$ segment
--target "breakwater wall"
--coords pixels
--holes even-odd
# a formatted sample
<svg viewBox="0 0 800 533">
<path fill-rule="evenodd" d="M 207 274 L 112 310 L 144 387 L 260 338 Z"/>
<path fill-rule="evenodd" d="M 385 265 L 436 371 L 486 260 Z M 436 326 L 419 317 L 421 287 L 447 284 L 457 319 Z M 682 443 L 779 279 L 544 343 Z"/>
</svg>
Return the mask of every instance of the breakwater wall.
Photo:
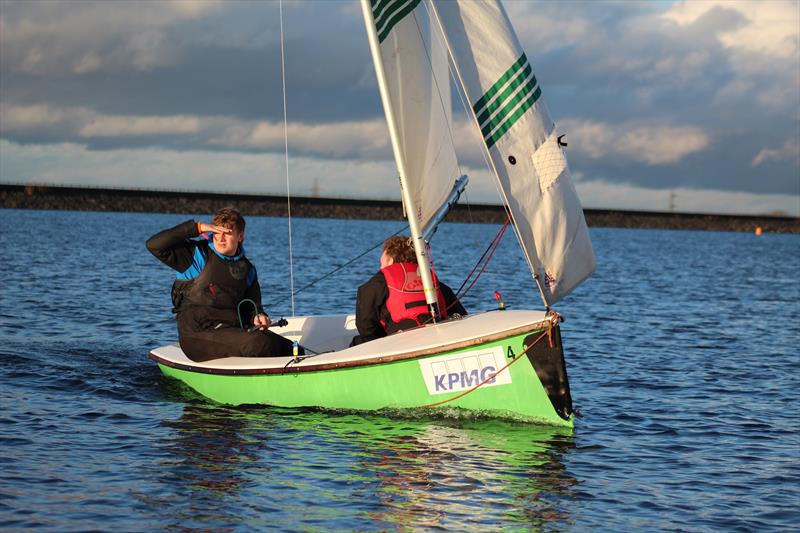
<svg viewBox="0 0 800 533">
<path fill-rule="evenodd" d="M 233 205 L 246 215 L 283 217 L 287 215 L 286 197 L 277 196 L 177 191 L 164 191 L 37 185 L 0 184 L 0 208 L 60 210 L 178 213 L 212 213 L 224 206 Z M 727 215 L 595 209 L 584 209 L 588 226 L 603 227 L 685 229 L 753 232 L 758 226 L 765 232 L 800 233 L 800 218 L 795 217 Z M 292 217 L 358 219 L 401 220 L 403 216 L 400 201 L 293 197 L 291 201 Z M 506 216 L 503 206 L 481 204 L 459 205 L 452 209 L 446 220 L 452 222 L 502 223 Z"/>
</svg>

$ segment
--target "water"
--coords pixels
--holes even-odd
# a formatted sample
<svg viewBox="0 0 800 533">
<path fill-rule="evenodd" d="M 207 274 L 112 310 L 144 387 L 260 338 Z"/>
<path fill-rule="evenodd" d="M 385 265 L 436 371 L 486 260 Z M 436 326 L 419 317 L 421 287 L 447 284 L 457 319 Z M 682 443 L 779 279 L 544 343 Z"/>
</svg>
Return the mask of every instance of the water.
<svg viewBox="0 0 800 533">
<path fill-rule="evenodd" d="M 162 375 L 146 355 L 149 349 L 176 338 L 168 301 L 172 274 L 146 252 L 146 237 L 189 216 L 0 210 L 3 284 L 0 307 L 0 528 L 52 531 L 187 529 L 249 531 L 254 529 L 321 530 L 455 529 L 765 531 L 789 530 L 800 523 L 800 417 L 797 400 L 800 371 L 800 236 L 592 228 L 599 267 L 594 276 L 557 307 L 568 319 L 562 327 L 574 402 L 581 415 L 572 432 L 505 421 L 459 417 L 433 418 L 407 413 L 369 414 L 216 406 Z M 401 222 L 295 220 L 293 238 L 295 286 L 300 288 L 403 227 Z M 291 302 L 281 290 L 289 284 L 285 219 L 249 218 L 246 245 L 257 266 L 272 317 L 291 314 Z M 469 310 L 494 308 L 493 291 L 500 291 L 509 307 L 538 307 L 536 293 L 510 232 L 486 272 L 464 300 Z M 487 225 L 444 224 L 434 239 L 434 259 L 441 278 L 456 288 L 499 228 Z M 296 296 L 297 314 L 352 311 L 356 286 L 377 269 L 377 249 L 345 271 Z"/>
</svg>

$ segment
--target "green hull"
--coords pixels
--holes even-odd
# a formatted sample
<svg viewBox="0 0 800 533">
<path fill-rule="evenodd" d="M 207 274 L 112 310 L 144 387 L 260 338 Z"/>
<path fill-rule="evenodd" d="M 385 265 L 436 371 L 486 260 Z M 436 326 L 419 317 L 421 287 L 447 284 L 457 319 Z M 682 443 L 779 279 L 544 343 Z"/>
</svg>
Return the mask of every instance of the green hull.
<svg viewBox="0 0 800 533">
<path fill-rule="evenodd" d="M 388 362 L 321 370 L 293 370 L 291 366 L 284 372 L 242 375 L 212 373 L 198 369 L 176 368 L 158 361 L 164 374 L 182 381 L 201 394 L 219 403 L 232 405 L 257 404 L 285 407 L 316 407 L 352 410 L 413 409 L 441 402 L 441 407 L 466 409 L 487 416 L 519 419 L 569 427 L 573 424 L 570 399 L 568 410 L 561 409 L 566 418 L 559 415 L 546 389 L 533 365 L 535 351 L 556 352 L 563 372 L 563 356 L 561 350 L 560 335 L 555 327 L 555 347 L 549 347 L 546 336 L 534 349 L 521 356 L 492 380 L 470 392 L 464 393 L 491 375 L 485 373 L 479 377 L 475 369 L 472 374 L 452 372 L 431 386 L 423 376 L 422 367 L 447 357 L 492 352 L 499 355 L 496 363 L 500 368 L 525 351 L 524 341 L 531 342 L 531 336 L 541 334 L 544 330 L 530 332 L 466 348 Z M 458 390 L 445 390 L 455 381 Z M 563 396 L 566 374 L 560 390 Z M 566 396 L 570 392 L 566 384 Z"/>
</svg>

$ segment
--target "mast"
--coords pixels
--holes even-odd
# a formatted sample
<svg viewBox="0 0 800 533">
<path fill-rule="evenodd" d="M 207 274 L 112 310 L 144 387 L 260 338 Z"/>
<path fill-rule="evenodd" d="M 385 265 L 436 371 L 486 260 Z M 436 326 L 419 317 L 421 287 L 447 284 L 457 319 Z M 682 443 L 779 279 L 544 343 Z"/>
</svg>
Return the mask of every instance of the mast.
<svg viewBox="0 0 800 533">
<path fill-rule="evenodd" d="M 386 77 L 380 53 L 379 42 L 370 4 L 370 0 L 361 0 L 361 5 L 379 88 L 388 126 L 393 151 L 399 174 L 402 194 L 413 245 L 417 259 L 420 276 L 423 283 L 424 292 L 429 311 L 434 321 L 438 320 L 439 316 L 438 301 L 427 257 L 425 241 L 420 231 L 419 224 L 412 199 L 406 184 L 406 167 L 400 143 L 394 112 L 388 90 Z"/>
</svg>

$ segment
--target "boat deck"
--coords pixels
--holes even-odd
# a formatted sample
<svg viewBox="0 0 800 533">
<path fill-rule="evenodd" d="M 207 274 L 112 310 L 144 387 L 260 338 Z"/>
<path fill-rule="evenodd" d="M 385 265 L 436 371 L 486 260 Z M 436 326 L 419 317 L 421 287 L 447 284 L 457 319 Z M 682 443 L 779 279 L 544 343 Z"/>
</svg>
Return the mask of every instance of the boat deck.
<svg viewBox="0 0 800 533">
<path fill-rule="evenodd" d="M 353 315 L 327 315 L 290 318 L 287 326 L 271 330 L 319 353 L 295 362 L 292 357 L 225 357 L 203 362 L 195 362 L 186 357 L 177 343 L 157 348 L 150 352 L 151 359 L 168 366 L 207 373 L 235 374 L 308 371 L 383 363 L 463 348 L 505 337 L 510 334 L 527 332 L 545 326 L 549 319 L 545 311 L 527 310 L 505 310 L 479 313 L 403 332 L 349 348 L 348 343 L 356 333 Z"/>
</svg>

